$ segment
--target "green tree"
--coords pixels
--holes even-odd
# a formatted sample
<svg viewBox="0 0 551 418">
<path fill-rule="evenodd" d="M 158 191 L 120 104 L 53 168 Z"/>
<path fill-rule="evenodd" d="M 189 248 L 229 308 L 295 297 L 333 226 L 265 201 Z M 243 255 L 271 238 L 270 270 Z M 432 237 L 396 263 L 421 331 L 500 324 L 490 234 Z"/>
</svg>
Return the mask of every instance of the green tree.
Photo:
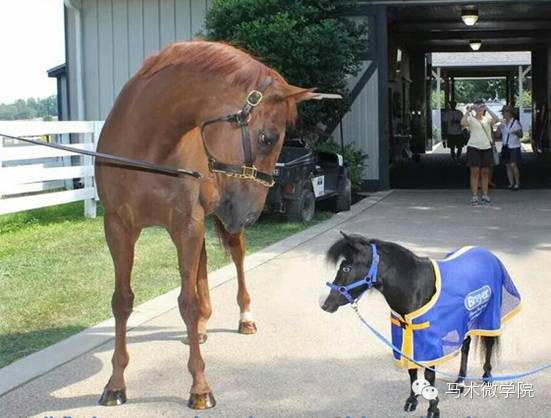
<svg viewBox="0 0 551 418">
<path fill-rule="evenodd" d="M 468 79 L 466 80 L 455 80 L 455 97 L 457 102 L 470 103 L 478 99 L 487 100 L 493 100 L 499 98 L 506 98 L 506 79 Z"/>
<path fill-rule="evenodd" d="M 343 17 L 342 13 L 351 1 L 337 0 L 214 0 L 206 18 L 206 37 L 211 40 L 226 41 L 249 52 L 280 72 L 290 83 L 305 87 L 317 87 L 319 91 L 342 94 L 346 99 L 342 101 L 317 101 L 305 103 L 301 107 L 301 126 L 304 133 L 311 134 L 317 131 L 316 126 L 319 122 L 329 126 L 337 124 L 341 117 L 349 108 L 347 81 L 348 77 L 357 74 L 361 68 L 361 57 L 367 46 L 367 28 L 364 24 L 359 25 Z"/>
<path fill-rule="evenodd" d="M 33 98 L 25 99 L 19 99 L 12 103 L 6 104 L 0 104 L 0 120 L 24 120 L 28 119 L 41 118 L 45 120 L 50 120 L 57 115 L 57 97 L 54 95 L 43 99 Z"/>
</svg>

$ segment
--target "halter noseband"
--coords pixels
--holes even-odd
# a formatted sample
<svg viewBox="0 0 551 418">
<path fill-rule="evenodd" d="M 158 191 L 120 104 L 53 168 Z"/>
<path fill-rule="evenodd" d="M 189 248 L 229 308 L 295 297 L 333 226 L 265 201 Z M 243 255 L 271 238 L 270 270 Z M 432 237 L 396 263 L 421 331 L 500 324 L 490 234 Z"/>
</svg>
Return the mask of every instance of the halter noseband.
<svg viewBox="0 0 551 418">
<path fill-rule="evenodd" d="M 354 305 L 368 289 L 372 288 L 377 282 L 377 278 L 379 259 L 380 258 L 375 244 L 371 243 L 370 245 L 372 250 L 372 262 L 369 270 L 366 276 L 347 285 L 339 285 L 329 282 L 326 283 L 331 289 L 336 291 L 343 295 L 347 299 L 350 304 Z M 350 291 L 363 285 L 367 286 L 366 287 L 355 300 L 351 297 Z"/>
<path fill-rule="evenodd" d="M 248 93 L 245 104 L 240 111 L 218 118 L 205 121 L 201 127 L 201 133 L 205 150 L 208 157 L 209 166 L 209 170 L 214 173 L 220 173 L 227 176 L 241 179 L 252 180 L 267 187 L 272 187 L 275 183 L 272 175 L 260 171 L 254 166 L 254 162 L 248 126 L 253 109 L 259 105 L 263 98 L 263 92 L 272 82 L 271 78 L 267 78 L 262 84 L 259 90 L 252 90 Z M 230 122 L 241 129 L 242 139 L 242 144 L 244 155 L 244 165 L 237 165 L 224 163 L 217 161 L 209 149 L 204 138 L 204 128 L 209 125 L 218 122 Z"/>
</svg>

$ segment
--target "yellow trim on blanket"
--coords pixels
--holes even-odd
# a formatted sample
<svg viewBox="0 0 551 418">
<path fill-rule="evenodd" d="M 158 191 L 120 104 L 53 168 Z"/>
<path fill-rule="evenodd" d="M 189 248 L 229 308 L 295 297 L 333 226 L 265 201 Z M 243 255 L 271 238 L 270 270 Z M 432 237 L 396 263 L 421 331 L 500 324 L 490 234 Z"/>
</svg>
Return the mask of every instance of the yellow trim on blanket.
<svg viewBox="0 0 551 418">
<path fill-rule="evenodd" d="M 403 317 L 399 314 L 391 310 L 392 314 L 407 324 L 403 337 L 401 351 L 410 358 L 414 358 L 413 330 L 426 329 L 431 325 L 429 321 L 418 324 L 411 323 L 412 320 L 423 314 L 431 308 L 437 301 L 441 291 L 441 276 L 439 267 L 436 261 L 431 259 L 434 268 L 436 280 L 435 279 L 436 292 L 427 304 Z M 461 347 L 446 355 L 429 362 L 418 362 L 426 367 L 432 367 L 450 360 L 459 354 Z M 475 329 L 467 331 L 465 336 L 499 336 L 503 330 L 501 328 L 497 330 L 483 330 Z M 404 368 L 413 369 L 422 367 L 406 359 L 401 356 L 400 360 L 395 360 L 396 366 Z M 521 303 L 501 318 L 501 322 L 505 323 L 520 311 L 523 306 Z M 391 317 L 391 323 L 401 328 L 401 323 L 397 320 Z"/>
</svg>

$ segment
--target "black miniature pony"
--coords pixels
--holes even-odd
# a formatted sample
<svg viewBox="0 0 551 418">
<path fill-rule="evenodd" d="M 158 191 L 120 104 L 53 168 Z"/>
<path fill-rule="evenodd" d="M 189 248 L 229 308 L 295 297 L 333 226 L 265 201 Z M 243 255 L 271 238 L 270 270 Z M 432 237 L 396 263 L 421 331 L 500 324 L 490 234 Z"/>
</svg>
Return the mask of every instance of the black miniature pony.
<svg viewBox="0 0 551 418">
<path fill-rule="evenodd" d="M 466 247 L 437 262 L 425 257 L 419 257 L 407 249 L 394 243 L 374 239 L 370 240 L 358 235 L 347 235 L 341 232 L 343 237 L 332 245 L 327 254 L 328 260 L 336 264 L 341 260 L 334 282 L 328 284 L 332 291 L 322 304 L 322 310 L 333 313 L 341 306 L 357 301 L 365 291 L 373 287 L 382 293 L 391 309 L 392 339 L 394 346 L 400 348 L 402 352 L 424 366 L 434 368 L 437 363 L 450 358 L 461 351 L 461 363 L 457 383 L 460 389 L 466 375 L 471 336 L 478 336 L 482 338 L 485 357 L 483 380 L 491 381 L 491 360 L 501 328 L 501 323 L 515 314 L 520 306 L 520 297 L 506 270 L 496 256 L 487 250 L 475 247 Z M 395 350 L 394 356 L 401 366 L 408 368 L 412 389 L 404 407 L 405 411 L 414 411 L 418 405 L 417 395 L 413 389 L 413 384 L 417 379 L 418 364 L 410 362 Z M 438 406 L 439 398 L 429 400 L 428 418 L 440 418 Z M 425 379 L 434 387 L 435 375 L 433 370 L 425 369 Z"/>
</svg>

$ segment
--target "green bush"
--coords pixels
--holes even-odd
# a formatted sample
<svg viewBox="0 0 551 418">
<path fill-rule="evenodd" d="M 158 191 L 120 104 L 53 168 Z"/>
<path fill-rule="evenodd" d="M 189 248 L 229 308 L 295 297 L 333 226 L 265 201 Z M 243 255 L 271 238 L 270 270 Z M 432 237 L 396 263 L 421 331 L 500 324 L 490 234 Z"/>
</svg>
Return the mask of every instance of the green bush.
<svg viewBox="0 0 551 418">
<path fill-rule="evenodd" d="M 324 142 L 319 142 L 315 145 L 315 149 L 319 151 L 338 153 L 342 155 L 348 171 L 348 174 L 352 184 L 352 191 L 357 192 L 362 190 L 362 174 L 364 166 L 364 161 L 365 157 L 360 151 L 350 144 L 346 145 L 343 150 L 340 145 L 332 141 L 326 141 Z"/>
<path fill-rule="evenodd" d="M 308 102 L 301 106 L 301 134 L 311 134 L 317 132 L 316 125 L 320 122 L 327 126 L 334 126 L 349 108 L 347 84 L 347 77 L 358 73 L 361 68 L 361 56 L 367 45 L 366 34 L 368 28 L 364 25 L 358 25 L 342 16 L 342 12 L 352 2 L 341 0 L 215 0 L 210 7 L 206 20 L 206 39 L 228 42 L 249 52 L 280 72 L 292 84 L 305 87 L 317 87 L 318 91 L 342 94 L 345 99 Z"/>
</svg>

